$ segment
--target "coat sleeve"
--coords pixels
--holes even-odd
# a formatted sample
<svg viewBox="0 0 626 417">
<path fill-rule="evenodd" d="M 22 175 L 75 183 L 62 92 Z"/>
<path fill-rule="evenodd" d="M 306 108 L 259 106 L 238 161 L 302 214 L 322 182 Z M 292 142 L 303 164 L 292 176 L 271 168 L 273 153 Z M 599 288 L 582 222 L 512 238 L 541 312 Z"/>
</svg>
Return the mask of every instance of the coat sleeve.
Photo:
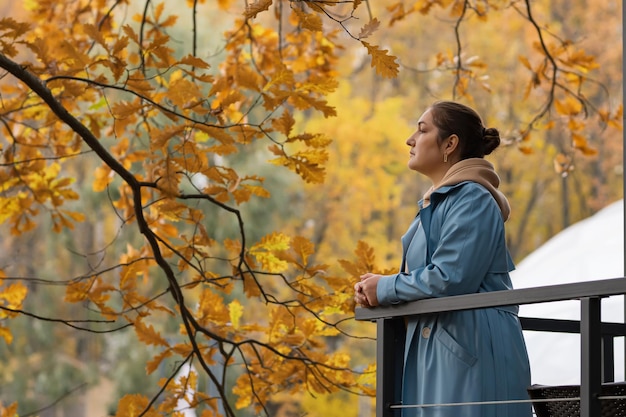
<svg viewBox="0 0 626 417">
<path fill-rule="evenodd" d="M 460 187 L 448 196 L 445 203 L 437 208 L 437 216 L 442 216 L 440 233 L 438 242 L 432 250 L 431 262 L 426 266 L 411 270 L 410 272 L 384 276 L 379 280 L 377 288 L 377 298 L 381 305 L 411 301 L 427 298 L 473 293 L 477 292 L 492 263 L 499 244 L 503 238 L 503 226 L 499 209 L 489 192 L 479 185 L 471 187 Z"/>
</svg>

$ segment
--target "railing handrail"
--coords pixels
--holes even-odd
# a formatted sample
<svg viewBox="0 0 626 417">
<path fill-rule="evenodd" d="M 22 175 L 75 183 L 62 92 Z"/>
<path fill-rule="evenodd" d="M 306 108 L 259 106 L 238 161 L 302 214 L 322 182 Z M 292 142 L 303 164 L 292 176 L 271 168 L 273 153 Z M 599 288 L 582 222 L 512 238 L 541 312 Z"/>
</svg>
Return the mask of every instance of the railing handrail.
<svg viewBox="0 0 626 417">
<path fill-rule="evenodd" d="M 626 277 L 620 277 L 611 279 L 561 284 L 537 287 L 479 293 L 426 299 L 389 306 L 380 306 L 373 308 L 357 307 L 355 311 L 355 320 L 369 320 L 445 312 L 450 311 L 516 305 L 534 304 L 549 302 L 573 300 L 589 297 L 605 297 L 617 295 L 626 295 Z"/>
</svg>

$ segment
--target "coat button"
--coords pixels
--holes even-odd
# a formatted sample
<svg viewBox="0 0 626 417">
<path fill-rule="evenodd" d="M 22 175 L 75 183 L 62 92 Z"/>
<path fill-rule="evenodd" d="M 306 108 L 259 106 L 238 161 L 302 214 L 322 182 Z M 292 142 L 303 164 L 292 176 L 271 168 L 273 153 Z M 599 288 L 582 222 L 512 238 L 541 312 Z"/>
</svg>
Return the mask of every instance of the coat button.
<svg viewBox="0 0 626 417">
<path fill-rule="evenodd" d="M 431 333 L 431 329 L 428 327 L 424 327 L 422 330 L 421 335 L 422 333 L 422 337 L 426 339 L 429 338 Z"/>
</svg>

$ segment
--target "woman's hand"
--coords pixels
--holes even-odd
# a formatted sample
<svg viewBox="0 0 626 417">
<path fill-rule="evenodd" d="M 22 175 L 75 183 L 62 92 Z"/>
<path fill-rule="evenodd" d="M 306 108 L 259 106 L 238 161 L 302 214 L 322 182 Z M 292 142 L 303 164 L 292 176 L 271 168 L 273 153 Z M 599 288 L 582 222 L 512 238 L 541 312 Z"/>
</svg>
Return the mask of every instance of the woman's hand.
<svg viewBox="0 0 626 417">
<path fill-rule="evenodd" d="M 355 302 L 365 307 L 374 307 L 379 305 L 377 297 L 377 284 L 382 275 L 367 273 L 360 277 L 360 282 L 356 283 L 354 287 L 355 291 Z"/>
</svg>

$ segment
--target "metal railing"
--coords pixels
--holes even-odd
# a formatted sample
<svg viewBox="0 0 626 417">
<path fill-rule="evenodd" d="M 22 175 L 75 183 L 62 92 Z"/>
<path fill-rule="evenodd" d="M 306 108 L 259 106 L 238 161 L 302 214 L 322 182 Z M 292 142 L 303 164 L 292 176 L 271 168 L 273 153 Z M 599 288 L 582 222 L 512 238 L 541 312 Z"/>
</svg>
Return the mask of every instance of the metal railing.
<svg viewBox="0 0 626 417">
<path fill-rule="evenodd" d="M 613 338 L 626 336 L 626 323 L 601 323 L 601 298 L 626 294 L 626 278 L 622 278 L 501 291 L 427 299 L 397 305 L 372 308 L 357 308 L 355 314 L 356 320 L 377 322 L 377 336 L 376 417 L 393 417 L 401 400 L 401 382 L 403 365 L 405 328 L 404 317 L 453 311 L 513 305 L 522 305 L 571 300 L 579 300 L 581 304 L 581 321 L 525 318 L 520 318 L 523 330 L 530 330 L 573 333 L 581 333 L 581 366 L 580 417 L 596 417 L 600 415 L 600 395 L 602 382 L 613 381 Z"/>
</svg>

